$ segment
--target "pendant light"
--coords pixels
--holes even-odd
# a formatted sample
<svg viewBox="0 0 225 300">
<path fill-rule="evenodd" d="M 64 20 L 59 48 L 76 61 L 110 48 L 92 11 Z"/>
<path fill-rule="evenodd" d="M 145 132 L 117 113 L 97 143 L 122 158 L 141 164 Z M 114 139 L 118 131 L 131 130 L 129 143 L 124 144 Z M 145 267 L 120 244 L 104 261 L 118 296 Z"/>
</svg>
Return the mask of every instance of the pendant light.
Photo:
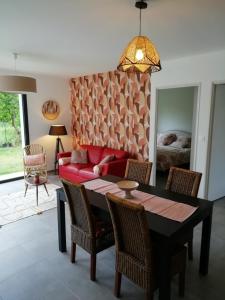
<svg viewBox="0 0 225 300">
<path fill-rule="evenodd" d="M 156 72 L 161 70 L 160 58 L 158 53 L 154 45 L 151 40 L 147 37 L 141 35 L 141 17 L 142 9 L 147 9 L 147 3 L 143 0 L 141 1 L 136 1 L 135 7 L 140 9 L 140 16 L 139 35 L 134 37 L 130 42 L 124 51 L 120 59 L 117 69 L 121 71 L 128 72 L 132 72 L 149 73 Z"/>
<path fill-rule="evenodd" d="M 4 75 L 5 76 L 0 76 L 0 91 L 5 92 L 18 93 L 27 93 L 31 92 L 35 93 L 37 92 L 36 85 L 36 79 L 35 79 L 31 77 L 27 77 L 16 75 Z M 18 57 L 18 53 L 13 53 L 15 65 L 15 74 L 16 74 L 16 61 Z"/>
</svg>

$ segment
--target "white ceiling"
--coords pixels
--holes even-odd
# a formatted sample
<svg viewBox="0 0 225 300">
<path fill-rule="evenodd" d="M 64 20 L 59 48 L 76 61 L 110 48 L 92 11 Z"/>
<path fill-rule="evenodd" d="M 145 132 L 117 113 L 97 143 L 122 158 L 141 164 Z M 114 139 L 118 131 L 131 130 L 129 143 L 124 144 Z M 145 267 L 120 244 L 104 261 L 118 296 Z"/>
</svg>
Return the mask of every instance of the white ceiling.
<svg viewBox="0 0 225 300">
<path fill-rule="evenodd" d="M 14 70 L 14 64 L 11 52 L 19 52 L 20 56 L 17 63 L 17 70 L 21 72 L 40 73 L 70 76 L 82 74 L 87 74 L 115 69 L 123 49 L 132 37 L 138 33 L 138 11 L 134 6 L 136 0 L 0 0 L 0 69 Z M 160 54 L 162 62 L 166 60 L 184 56 L 225 49 L 225 0 L 149 0 L 149 6 L 143 13 L 142 32 L 153 40 Z"/>
</svg>

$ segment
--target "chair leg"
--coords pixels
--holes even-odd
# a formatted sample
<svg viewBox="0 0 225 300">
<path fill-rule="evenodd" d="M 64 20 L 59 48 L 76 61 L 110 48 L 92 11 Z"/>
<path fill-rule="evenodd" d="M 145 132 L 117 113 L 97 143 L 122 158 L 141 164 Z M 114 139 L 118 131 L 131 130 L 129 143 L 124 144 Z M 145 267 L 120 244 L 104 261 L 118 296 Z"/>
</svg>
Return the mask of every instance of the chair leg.
<svg viewBox="0 0 225 300">
<path fill-rule="evenodd" d="M 90 274 L 90 279 L 93 281 L 97 280 L 96 279 L 96 254 L 91 254 L 91 259 Z"/>
<path fill-rule="evenodd" d="M 71 263 L 75 263 L 76 251 L 76 243 L 72 242 L 71 243 Z"/>
<path fill-rule="evenodd" d="M 154 296 L 154 292 L 153 294 L 152 291 L 146 290 L 145 299 L 148 300 L 153 300 Z"/>
<path fill-rule="evenodd" d="M 184 297 L 185 289 L 185 269 L 180 273 L 179 274 L 179 295 L 180 297 Z"/>
<path fill-rule="evenodd" d="M 115 276 L 115 283 L 114 294 L 118 299 L 120 296 L 121 284 L 122 274 L 120 272 L 116 271 Z"/>
<path fill-rule="evenodd" d="M 193 238 L 192 240 L 188 242 L 188 256 L 189 260 L 193 260 Z"/>
</svg>

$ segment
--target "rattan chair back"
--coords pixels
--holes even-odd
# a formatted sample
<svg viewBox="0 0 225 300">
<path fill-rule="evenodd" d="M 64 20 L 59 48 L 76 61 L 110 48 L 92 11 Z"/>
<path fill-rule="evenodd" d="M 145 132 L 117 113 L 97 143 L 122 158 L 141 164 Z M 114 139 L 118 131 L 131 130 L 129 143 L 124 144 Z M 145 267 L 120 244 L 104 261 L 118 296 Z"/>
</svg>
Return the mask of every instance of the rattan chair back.
<svg viewBox="0 0 225 300">
<path fill-rule="evenodd" d="M 43 178 L 46 178 L 47 180 L 47 171 L 46 154 L 44 149 L 42 145 L 38 144 L 31 144 L 26 146 L 25 146 L 23 150 L 24 150 L 23 160 L 24 164 L 24 178 L 31 177 L 29 176 L 34 176 L 37 174 Z M 36 155 L 38 154 L 43 154 L 43 162 L 44 163 L 36 165 L 38 164 L 33 165 L 29 164 L 26 163 L 26 156 L 32 155 Z"/>
<path fill-rule="evenodd" d="M 125 178 L 130 180 L 134 180 L 140 183 L 147 184 L 149 184 L 150 176 L 151 174 L 152 164 L 151 162 L 134 160 L 135 159 L 128 159 L 127 162 L 125 174 Z"/>
<path fill-rule="evenodd" d="M 167 190 L 178 193 L 191 196 L 193 197 L 197 197 L 200 183 L 202 175 L 201 173 L 185 169 L 175 167 L 171 167 L 169 173 L 169 174 L 166 185 L 166 190 Z"/>
<path fill-rule="evenodd" d="M 24 149 L 25 155 L 33 155 L 37 154 L 44 153 L 44 150 L 42 145 L 36 144 L 31 144 L 24 147 Z"/>
<path fill-rule="evenodd" d="M 106 197 L 110 212 L 113 224 L 116 247 L 117 251 L 121 254 L 127 255 L 134 259 L 135 262 L 145 267 L 150 268 L 151 266 L 151 245 L 149 233 L 144 207 L 140 205 L 129 202 L 128 200 L 122 199 L 112 194 L 108 193 L 107 192 Z"/>
<path fill-rule="evenodd" d="M 116 297 L 120 296 L 121 281 L 122 275 L 124 275 L 137 284 L 146 290 L 146 299 L 151 300 L 153 299 L 154 291 L 158 285 L 157 267 L 159 262 L 157 255 L 153 255 L 153 249 L 149 230 L 145 213 L 144 207 L 138 204 L 132 203 L 127 200 L 119 198 L 113 194 L 107 193 L 106 198 L 112 220 L 116 245 L 115 286 L 114 293 Z M 179 293 L 182 297 L 184 294 L 185 280 L 185 272 L 186 250 L 184 246 L 182 249 L 173 255 L 171 267 L 171 276 L 179 273 Z"/>
<path fill-rule="evenodd" d="M 92 217 L 91 208 L 86 195 L 86 191 L 84 186 L 79 184 L 73 183 L 67 182 L 69 181 L 62 180 L 63 187 L 66 195 L 69 207 L 71 219 L 71 224 L 73 225 L 80 230 L 83 231 L 88 234 L 93 235 L 94 235 L 93 219 Z"/>
</svg>

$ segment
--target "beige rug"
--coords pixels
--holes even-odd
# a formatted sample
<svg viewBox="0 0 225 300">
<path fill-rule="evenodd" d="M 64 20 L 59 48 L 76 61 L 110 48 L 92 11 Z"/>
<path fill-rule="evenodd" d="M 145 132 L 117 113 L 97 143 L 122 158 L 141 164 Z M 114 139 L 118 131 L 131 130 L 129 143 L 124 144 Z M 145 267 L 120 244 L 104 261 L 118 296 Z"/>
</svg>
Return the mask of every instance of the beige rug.
<svg viewBox="0 0 225 300">
<path fill-rule="evenodd" d="M 38 187 L 39 200 L 39 204 L 40 205 L 36 206 L 36 188 L 32 186 L 28 188 L 27 193 L 25 198 L 24 196 L 24 191 L 2 195 L 0 197 L 0 226 L 5 225 L 36 214 L 40 214 L 44 211 L 57 207 L 56 196 L 56 190 L 59 186 L 52 184 L 45 184 L 48 190 L 49 196 L 47 194 L 45 190 L 43 185 Z"/>
</svg>

